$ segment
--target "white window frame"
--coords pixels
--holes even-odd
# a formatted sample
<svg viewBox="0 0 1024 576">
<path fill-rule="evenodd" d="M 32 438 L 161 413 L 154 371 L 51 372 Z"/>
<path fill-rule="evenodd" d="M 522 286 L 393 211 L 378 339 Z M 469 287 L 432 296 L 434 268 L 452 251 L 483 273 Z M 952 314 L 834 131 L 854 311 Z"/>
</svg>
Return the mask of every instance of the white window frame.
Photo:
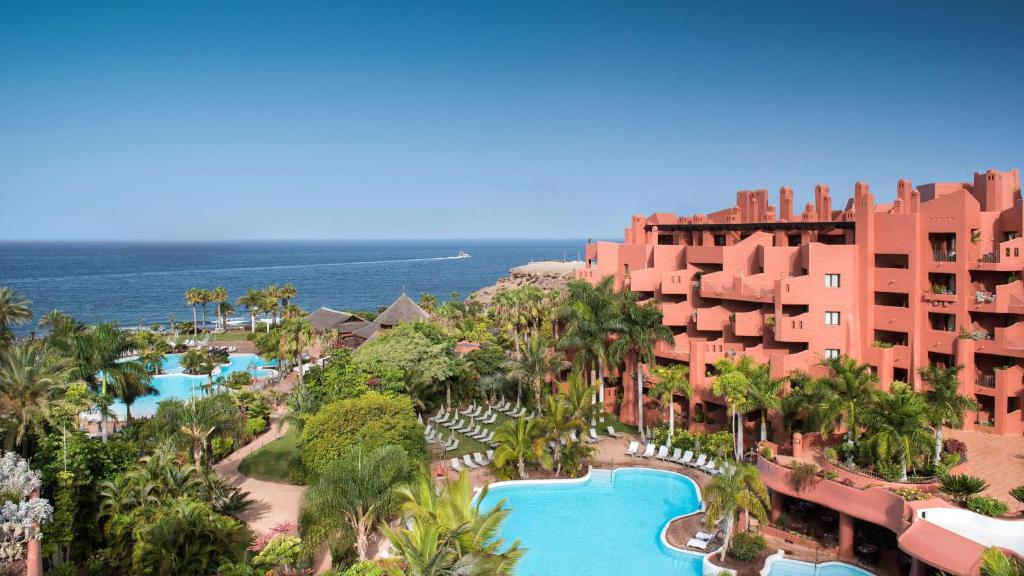
<svg viewBox="0 0 1024 576">
<path fill-rule="evenodd" d="M 825 314 L 825 325 L 830 326 L 839 326 L 841 323 L 841 319 L 840 312 L 836 311 L 826 311 Z"/>
<path fill-rule="evenodd" d="M 841 284 L 840 274 L 834 273 L 825 274 L 825 288 L 840 288 Z"/>
<path fill-rule="evenodd" d="M 836 349 L 826 348 L 825 350 L 824 357 L 826 360 L 831 359 L 835 359 L 840 357 L 840 350 Z"/>
</svg>

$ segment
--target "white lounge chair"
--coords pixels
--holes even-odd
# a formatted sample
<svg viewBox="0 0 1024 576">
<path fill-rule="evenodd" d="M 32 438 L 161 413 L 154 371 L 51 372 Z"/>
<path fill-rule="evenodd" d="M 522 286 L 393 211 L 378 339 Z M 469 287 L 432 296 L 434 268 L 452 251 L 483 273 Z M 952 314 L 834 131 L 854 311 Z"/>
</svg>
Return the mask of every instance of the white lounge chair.
<svg viewBox="0 0 1024 576">
<path fill-rule="evenodd" d="M 697 459 L 697 460 L 689 464 L 689 466 L 697 468 L 703 467 L 707 460 L 707 456 L 704 454 L 700 454 Z"/>
<path fill-rule="evenodd" d="M 658 448 L 658 451 L 656 455 L 656 459 L 663 460 L 667 459 L 668 455 L 669 448 L 667 446 L 663 445 Z"/>
<path fill-rule="evenodd" d="M 448 451 L 453 451 L 457 449 L 458 449 L 460 442 L 461 441 L 457 438 L 449 444 L 445 446 L 447 452 Z"/>
<path fill-rule="evenodd" d="M 682 465 L 688 465 L 692 461 L 694 453 L 688 449 L 683 455 L 677 462 Z"/>
<path fill-rule="evenodd" d="M 575 430 L 571 430 L 570 433 L 570 437 L 571 441 L 576 442 L 580 441 L 579 440 L 578 438 Z"/>
<path fill-rule="evenodd" d="M 469 454 L 465 454 L 463 458 L 464 464 L 470 469 L 474 469 L 479 468 L 479 465 L 474 462 Z"/>
<path fill-rule="evenodd" d="M 480 467 L 485 467 L 489 465 L 490 461 L 485 459 L 483 455 L 477 452 L 472 455 L 474 460 Z"/>
<path fill-rule="evenodd" d="M 678 462 L 682 454 L 682 450 L 679 448 L 674 448 L 673 452 L 671 457 L 665 458 L 669 461 L 674 462 Z"/>
<path fill-rule="evenodd" d="M 643 458 L 651 458 L 655 453 L 656 448 L 655 444 L 651 443 L 646 445 L 646 447 L 642 455 Z"/>
<path fill-rule="evenodd" d="M 619 438 L 623 436 L 623 434 L 616 431 L 612 426 L 608 426 L 607 428 L 608 432 L 608 435 L 615 438 Z"/>
<path fill-rule="evenodd" d="M 717 468 L 714 458 L 711 458 L 701 469 L 710 474 Z"/>
<path fill-rule="evenodd" d="M 636 456 L 638 452 L 640 446 L 638 441 L 631 441 L 627 449 L 626 454 L 628 456 Z"/>
<path fill-rule="evenodd" d="M 695 538 L 700 540 L 709 541 L 713 539 L 715 535 L 711 533 L 703 532 L 696 532 Z"/>
<path fill-rule="evenodd" d="M 687 546 L 701 550 L 707 550 L 709 541 L 694 538 L 687 541 Z"/>
<path fill-rule="evenodd" d="M 482 422 L 484 424 L 493 424 L 495 423 L 497 419 L 497 415 L 496 413 L 492 413 L 489 418 L 484 419 Z"/>
<path fill-rule="evenodd" d="M 589 428 L 589 437 L 584 438 L 586 441 L 592 443 L 596 443 L 600 441 L 600 439 L 596 432 L 596 428 Z"/>
<path fill-rule="evenodd" d="M 454 458 L 450 460 L 451 466 L 451 468 L 455 471 L 460 473 L 463 469 L 458 458 Z"/>
</svg>

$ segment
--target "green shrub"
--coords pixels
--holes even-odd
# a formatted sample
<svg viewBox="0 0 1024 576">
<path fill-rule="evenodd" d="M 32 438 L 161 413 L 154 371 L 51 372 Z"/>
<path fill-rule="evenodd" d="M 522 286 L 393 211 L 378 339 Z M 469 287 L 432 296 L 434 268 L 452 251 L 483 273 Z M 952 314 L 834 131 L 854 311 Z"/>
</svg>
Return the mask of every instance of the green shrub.
<svg viewBox="0 0 1024 576">
<path fill-rule="evenodd" d="M 262 570 L 271 570 L 282 565 L 294 565 L 298 560 L 301 553 L 301 541 L 298 537 L 279 534 L 271 539 L 266 545 L 251 561 L 254 566 Z"/>
<path fill-rule="evenodd" d="M 824 450 L 824 455 L 827 461 L 832 463 L 836 463 L 839 458 L 839 454 L 835 447 L 829 447 Z"/>
<path fill-rule="evenodd" d="M 801 492 L 812 484 L 817 477 L 818 471 L 818 467 L 813 463 L 793 462 L 789 476 L 789 485 L 797 492 Z"/>
<path fill-rule="evenodd" d="M 748 532 L 743 532 L 736 535 L 733 539 L 727 551 L 728 556 L 738 561 L 745 562 L 750 562 L 756 559 L 759 553 L 768 546 L 763 536 Z"/>
<path fill-rule="evenodd" d="M 775 455 L 773 451 L 770 447 L 766 446 L 762 448 L 760 453 L 763 458 L 770 461 L 775 461 Z"/>
<path fill-rule="evenodd" d="M 977 513 L 992 517 L 1002 516 L 1008 512 L 1008 507 L 1005 503 L 998 499 L 986 496 L 974 496 L 967 499 L 966 504 L 967 508 Z"/>
<path fill-rule="evenodd" d="M 833 470 L 822 470 L 818 472 L 818 476 L 824 479 L 833 481 L 838 478 L 838 473 Z"/>
<path fill-rule="evenodd" d="M 1024 503 L 1024 484 L 1009 491 L 1009 493 L 1013 498 L 1019 502 Z"/>
<path fill-rule="evenodd" d="M 235 449 L 235 443 L 232 438 L 224 437 L 214 437 L 211 443 L 211 454 L 214 460 L 219 460 L 230 454 Z"/>
<path fill-rule="evenodd" d="M 418 466 L 427 459 L 427 445 L 410 400 L 407 396 L 388 397 L 375 392 L 370 392 L 358 398 L 338 401 L 325 406 L 316 414 L 307 419 L 302 435 L 302 460 L 307 472 L 314 475 L 319 474 L 334 460 L 356 445 L 361 445 L 368 451 L 387 445 L 401 446 L 409 456 L 411 465 Z"/>
<path fill-rule="evenodd" d="M 914 488 L 893 488 L 892 492 L 907 501 L 917 501 L 926 499 L 930 496 L 921 490 Z"/>
<path fill-rule="evenodd" d="M 261 417 L 250 417 L 246 419 L 245 426 L 245 432 L 247 437 L 251 438 L 259 435 L 267 429 L 267 421 Z"/>
<path fill-rule="evenodd" d="M 958 475 L 945 475 L 940 478 L 940 491 L 952 497 L 955 502 L 962 504 L 969 498 L 983 491 L 988 488 L 988 483 L 982 479 L 977 477 L 964 474 Z"/>
<path fill-rule="evenodd" d="M 891 482 L 897 482 L 902 480 L 903 471 L 901 467 L 898 463 L 889 461 L 882 461 L 877 464 L 876 469 L 877 473 L 884 479 Z"/>
<path fill-rule="evenodd" d="M 46 572 L 46 576 L 77 576 L 77 569 L 74 563 L 68 562 L 51 569 Z"/>
</svg>

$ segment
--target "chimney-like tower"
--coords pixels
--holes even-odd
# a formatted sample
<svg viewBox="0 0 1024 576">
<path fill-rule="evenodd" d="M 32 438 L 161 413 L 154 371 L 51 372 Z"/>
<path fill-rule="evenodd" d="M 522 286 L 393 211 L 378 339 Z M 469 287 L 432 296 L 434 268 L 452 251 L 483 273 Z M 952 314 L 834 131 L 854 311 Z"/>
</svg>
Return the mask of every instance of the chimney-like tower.
<svg viewBox="0 0 1024 576">
<path fill-rule="evenodd" d="M 822 184 L 818 184 L 815 189 L 815 211 L 819 221 L 830 221 L 832 217 L 832 209 L 831 198 L 829 194 L 829 186 Z"/>
<path fill-rule="evenodd" d="M 780 220 L 791 221 L 793 220 L 793 192 L 791 188 L 783 187 L 779 191 L 779 200 Z"/>
</svg>

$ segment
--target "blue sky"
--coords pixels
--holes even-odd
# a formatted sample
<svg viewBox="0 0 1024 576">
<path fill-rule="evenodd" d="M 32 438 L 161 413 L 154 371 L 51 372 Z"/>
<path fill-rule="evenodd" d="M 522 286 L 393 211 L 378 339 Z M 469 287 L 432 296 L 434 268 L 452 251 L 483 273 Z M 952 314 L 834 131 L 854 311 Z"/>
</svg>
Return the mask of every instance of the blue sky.
<svg viewBox="0 0 1024 576">
<path fill-rule="evenodd" d="M 711 211 L 732 203 L 737 189 L 794 186 L 799 206 L 812 197 L 814 183 L 828 182 L 839 205 L 857 180 L 867 181 L 881 200 L 892 198 L 898 177 L 920 182 L 969 179 L 971 171 L 1024 165 L 1024 25 L 1020 3 L 940 2 L 707 2 L 479 2 L 0 2 L 0 239 L 489 238 L 619 238 L 632 213 Z"/>
</svg>

